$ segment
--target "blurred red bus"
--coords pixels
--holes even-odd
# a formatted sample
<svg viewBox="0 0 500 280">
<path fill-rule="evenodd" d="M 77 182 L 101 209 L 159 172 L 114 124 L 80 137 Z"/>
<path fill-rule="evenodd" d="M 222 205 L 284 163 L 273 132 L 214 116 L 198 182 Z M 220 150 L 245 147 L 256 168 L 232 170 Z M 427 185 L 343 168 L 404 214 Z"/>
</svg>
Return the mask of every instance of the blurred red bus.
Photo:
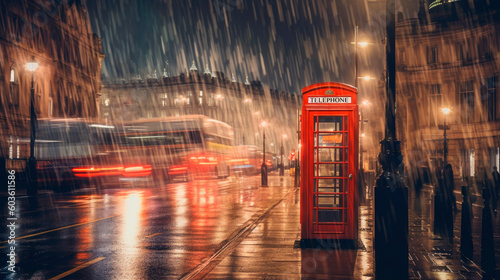
<svg viewBox="0 0 500 280">
<path fill-rule="evenodd" d="M 171 179 L 182 178 L 189 182 L 197 177 L 207 177 L 228 178 L 230 173 L 229 161 L 232 157 L 232 150 L 234 134 L 231 125 L 200 115 L 186 115 L 179 117 L 171 117 L 139 120 L 123 124 L 122 143 L 126 149 L 129 157 L 140 158 L 140 162 L 146 162 L 152 166 L 154 175 Z"/>
<path fill-rule="evenodd" d="M 37 179 L 40 186 L 47 186 L 56 191 L 68 191 L 86 184 L 91 184 L 98 187 L 105 183 L 120 183 L 121 179 L 141 178 L 148 177 L 151 173 L 151 167 L 135 161 L 127 161 L 127 165 L 123 165 L 123 156 L 120 150 L 115 127 L 91 122 L 84 119 L 67 118 L 38 119 L 35 147 L 35 154 L 37 161 Z"/>
</svg>

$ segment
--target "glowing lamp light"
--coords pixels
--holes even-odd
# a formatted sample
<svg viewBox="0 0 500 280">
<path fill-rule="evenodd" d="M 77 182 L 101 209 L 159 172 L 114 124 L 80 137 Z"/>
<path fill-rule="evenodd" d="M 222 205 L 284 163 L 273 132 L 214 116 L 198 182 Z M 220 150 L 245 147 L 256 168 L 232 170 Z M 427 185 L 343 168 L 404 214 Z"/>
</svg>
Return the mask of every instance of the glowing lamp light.
<svg viewBox="0 0 500 280">
<path fill-rule="evenodd" d="M 364 106 L 369 105 L 369 101 L 365 100 L 363 102 L 362 100 L 362 105 L 366 105 Z"/>
<path fill-rule="evenodd" d="M 369 76 L 360 77 L 364 80 L 367 81 L 375 79 L 376 78 L 374 78 L 370 76 Z"/>
<path fill-rule="evenodd" d="M 26 66 L 28 70 L 32 72 L 36 71 L 36 70 L 38 67 L 38 63 L 34 61 L 31 61 L 27 63 Z"/>
<path fill-rule="evenodd" d="M 450 113 L 451 111 L 451 109 L 449 108 L 441 108 L 441 112 L 446 115 Z"/>
<path fill-rule="evenodd" d="M 365 136 L 364 132 L 362 135 L 361 133 L 361 137 L 365 137 Z"/>
<path fill-rule="evenodd" d="M 266 127 L 268 125 L 267 121 L 262 121 L 260 124 L 261 127 Z"/>
</svg>

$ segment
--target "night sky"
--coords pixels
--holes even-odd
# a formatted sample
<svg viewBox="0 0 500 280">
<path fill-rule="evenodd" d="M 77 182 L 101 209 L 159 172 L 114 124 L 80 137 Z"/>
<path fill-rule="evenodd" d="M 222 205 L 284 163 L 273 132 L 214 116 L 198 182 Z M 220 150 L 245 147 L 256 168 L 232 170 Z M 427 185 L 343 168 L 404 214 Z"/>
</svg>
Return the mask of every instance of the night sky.
<svg viewBox="0 0 500 280">
<path fill-rule="evenodd" d="M 269 87 L 299 94 L 301 88 L 316 82 L 335 81 L 353 84 L 354 78 L 354 26 L 358 23 L 360 30 L 360 39 L 374 43 L 359 51 L 359 76 L 369 75 L 380 77 L 384 62 L 382 41 L 385 31 L 385 1 L 351 0 L 192 0 L 179 1 L 167 0 L 87 0 L 87 6 L 93 30 L 102 38 L 104 51 L 106 56 L 103 68 L 103 79 L 130 78 L 139 75 L 146 77 L 156 70 L 159 76 L 165 67 L 170 76 L 188 71 L 193 59 L 201 72 L 209 65 L 210 70 L 224 72 L 227 79 L 235 72 L 237 80 L 244 81 L 246 75 L 251 80 L 260 80 Z M 415 15 L 419 0 L 409 0 L 397 6 L 406 16 Z"/>
</svg>

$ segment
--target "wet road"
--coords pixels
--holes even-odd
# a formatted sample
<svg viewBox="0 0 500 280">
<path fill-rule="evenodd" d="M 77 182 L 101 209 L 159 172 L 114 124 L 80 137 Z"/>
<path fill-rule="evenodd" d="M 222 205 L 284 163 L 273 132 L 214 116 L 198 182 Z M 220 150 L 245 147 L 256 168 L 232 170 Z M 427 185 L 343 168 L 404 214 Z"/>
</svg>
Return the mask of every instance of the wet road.
<svg viewBox="0 0 500 280">
<path fill-rule="evenodd" d="M 7 279 L 81 279 L 177 279 L 183 276 L 192 276 L 204 271 L 212 258 L 257 223 L 267 212 L 294 191 L 288 176 L 283 182 L 276 176 L 269 176 L 269 188 L 260 187 L 260 176 L 233 178 L 224 180 L 200 180 L 187 183 L 175 183 L 151 187 L 109 187 L 97 192 L 92 189 L 79 190 L 71 195 L 41 194 L 35 202 L 20 197 L 17 201 L 16 254 L 17 261 L 15 274 L 9 273 L 3 261 L 1 275 Z M 8 235 L 2 231 L 0 249 L 4 255 L 8 253 Z M 3 209 L 2 220 L 6 220 L 7 214 Z"/>
</svg>

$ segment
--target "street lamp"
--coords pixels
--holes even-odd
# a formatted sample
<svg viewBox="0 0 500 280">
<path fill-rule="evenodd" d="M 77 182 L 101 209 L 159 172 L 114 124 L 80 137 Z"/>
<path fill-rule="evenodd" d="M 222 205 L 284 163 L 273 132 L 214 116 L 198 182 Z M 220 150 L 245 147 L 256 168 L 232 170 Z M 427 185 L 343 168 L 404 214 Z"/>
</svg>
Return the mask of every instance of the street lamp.
<svg viewBox="0 0 500 280">
<path fill-rule="evenodd" d="M 441 111 L 444 115 L 443 119 L 444 123 L 444 128 L 443 126 L 444 131 L 443 148 L 443 169 L 447 164 L 447 155 L 448 151 L 447 142 L 446 135 L 447 137 L 446 129 L 447 131 L 446 122 L 446 115 L 450 113 L 452 109 L 448 108 L 444 107 L 445 108 L 441 108 Z"/>
<path fill-rule="evenodd" d="M 359 28 L 356 24 L 355 31 L 355 42 L 352 42 L 350 43 L 355 45 L 355 86 L 357 89 L 358 80 L 357 82 L 358 68 L 358 46 L 365 47 L 371 43 L 365 42 L 358 42 L 358 32 Z"/>
<path fill-rule="evenodd" d="M 284 152 L 283 139 L 287 137 L 286 133 L 285 135 L 284 133 L 281 137 L 280 158 L 279 175 L 282 176 L 284 176 L 284 165 L 283 160 Z"/>
<path fill-rule="evenodd" d="M 261 185 L 263 186 L 267 186 L 268 179 L 266 162 L 265 155 L 266 152 L 265 147 L 265 130 L 268 124 L 265 120 L 261 122 L 260 127 L 262 127 L 263 133 L 263 160 L 261 168 Z"/>
<path fill-rule="evenodd" d="M 36 115 L 34 103 L 35 102 L 34 97 L 34 73 L 38 67 L 38 63 L 34 60 L 34 56 L 29 63 L 26 64 L 26 68 L 32 73 L 31 85 L 30 104 L 30 156 L 28 162 L 28 176 L 29 180 L 28 189 L 28 195 L 36 195 L 37 193 L 36 160 L 34 152 L 35 146 L 36 133 L 35 129 L 36 121 Z"/>
</svg>

